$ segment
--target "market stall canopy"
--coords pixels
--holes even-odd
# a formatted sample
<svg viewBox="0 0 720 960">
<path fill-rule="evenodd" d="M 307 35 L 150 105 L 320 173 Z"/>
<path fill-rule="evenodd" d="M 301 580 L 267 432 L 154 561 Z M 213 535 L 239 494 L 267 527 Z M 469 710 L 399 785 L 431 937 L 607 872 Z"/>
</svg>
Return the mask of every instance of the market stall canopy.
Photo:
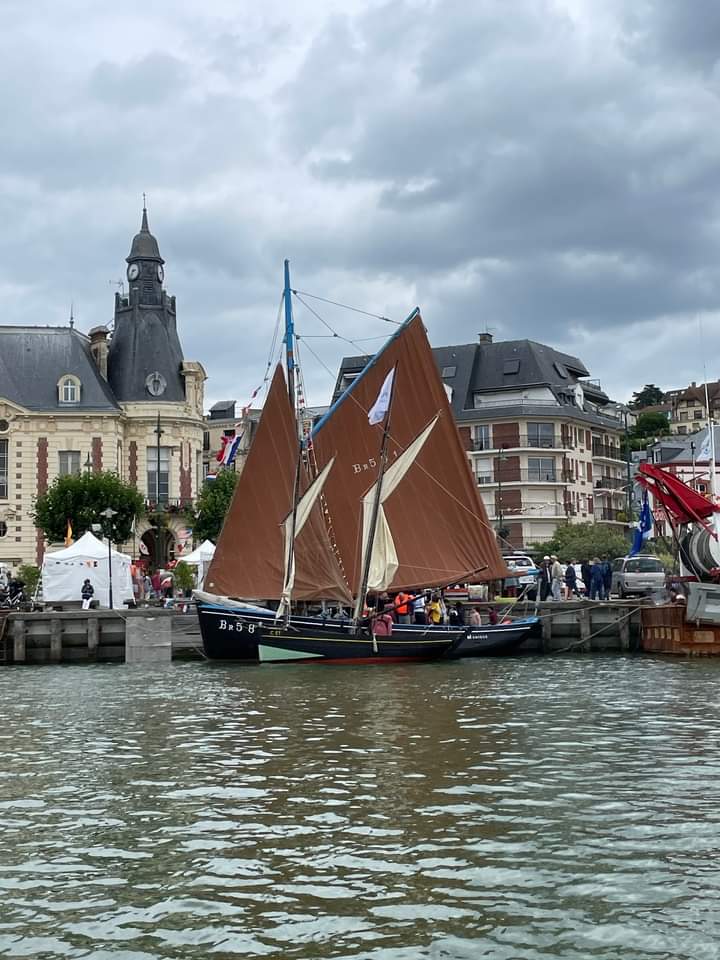
<svg viewBox="0 0 720 960">
<path fill-rule="evenodd" d="M 44 555 L 42 567 L 42 580 L 43 598 L 50 602 L 80 601 L 82 585 L 85 579 L 89 579 L 94 589 L 94 598 L 100 606 L 109 607 L 109 579 L 108 546 L 88 531 L 71 546 Z M 134 599 L 130 570 L 132 558 L 111 548 L 110 555 L 110 567 L 112 571 L 113 607 L 119 609 L 124 607 L 125 601 Z"/>
</svg>

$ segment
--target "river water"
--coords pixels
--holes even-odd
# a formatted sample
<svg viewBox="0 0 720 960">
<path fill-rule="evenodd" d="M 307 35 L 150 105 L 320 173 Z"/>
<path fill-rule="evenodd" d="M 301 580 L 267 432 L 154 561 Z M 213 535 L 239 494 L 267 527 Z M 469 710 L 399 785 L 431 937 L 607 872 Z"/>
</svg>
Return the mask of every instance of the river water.
<svg viewBox="0 0 720 960">
<path fill-rule="evenodd" d="M 248 668 L 193 662 L 160 669 L 116 666 L 10 668 L 0 669 L 0 957 L 111 959 L 246 957 L 375 960 L 464 960 L 518 958 L 693 958 L 720 958 L 720 663 L 715 662 L 584 656 L 575 658 L 531 657 L 378 667 L 293 666 Z"/>
</svg>

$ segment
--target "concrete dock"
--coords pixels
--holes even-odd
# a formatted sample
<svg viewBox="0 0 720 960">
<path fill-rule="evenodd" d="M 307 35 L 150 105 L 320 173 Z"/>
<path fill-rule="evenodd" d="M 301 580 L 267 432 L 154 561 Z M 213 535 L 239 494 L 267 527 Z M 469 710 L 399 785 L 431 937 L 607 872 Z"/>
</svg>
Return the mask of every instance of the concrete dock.
<svg viewBox="0 0 720 960">
<path fill-rule="evenodd" d="M 186 612 L 147 606 L 126 611 L 90 610 L 49 610 L 34 612 L 1 611 L 0 622 L 0 665 L 82 662 L 161 662 L 172 659 L 200 659 L 204 657 L 198 621 L 191 604 Z M 518 653 L 549 653 L 632 652 L 640 649 L 640 608 L 650 602 L 637 600 L 597 601 L 581 600 L 562 602 L 491 604 L 499 612 L 515 617 L 539 615 L 540 623 Z M 472 607 L 480 606 L 484 622 L 490 605 L 468 602 L 463 605 L 466 620 Z"/>
</svg>

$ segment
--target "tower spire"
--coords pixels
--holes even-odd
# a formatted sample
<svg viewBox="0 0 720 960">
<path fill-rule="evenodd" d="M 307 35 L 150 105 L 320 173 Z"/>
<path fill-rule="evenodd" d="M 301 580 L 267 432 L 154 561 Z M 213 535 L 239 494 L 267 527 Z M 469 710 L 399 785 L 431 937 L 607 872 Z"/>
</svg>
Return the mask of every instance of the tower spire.
<svg viewBox="0 0 720 960">
<path fill-rule="evenodd" d="M 142 217 L 141 232 L 149 233 L 149 229 L 147 215 L 147 209 L 146 194 L 147 193 L 143 192 L 143 212 Z"/>
</svg>

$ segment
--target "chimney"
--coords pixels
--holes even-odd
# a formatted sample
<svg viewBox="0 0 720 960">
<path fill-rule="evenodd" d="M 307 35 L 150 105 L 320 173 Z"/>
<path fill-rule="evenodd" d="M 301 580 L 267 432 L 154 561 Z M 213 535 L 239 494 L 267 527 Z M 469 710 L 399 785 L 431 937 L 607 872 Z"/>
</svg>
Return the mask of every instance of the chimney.
<svg viewBox="0 0 720 960">
<path fill-rule="evenodd" d="M 97 367 L 103 379 L 107 380 L 108 336 L 108 329 L 104 326 L 99 326 L 90 330 L 88 335 L 90 340 L 90 350 Z"/>
<path fill-rule="evenodd" d="M 691 382 L 691 387 L 694 388 L 696 388 L 696 382 L 694 381 Z"/>
<path fill-rule="evenodd" d="M 492 333 L 488 332 L 483 332 L 478 335 L 479 339 L 479 343 L 493 343 L 493 337 Z"/>
</svg>

